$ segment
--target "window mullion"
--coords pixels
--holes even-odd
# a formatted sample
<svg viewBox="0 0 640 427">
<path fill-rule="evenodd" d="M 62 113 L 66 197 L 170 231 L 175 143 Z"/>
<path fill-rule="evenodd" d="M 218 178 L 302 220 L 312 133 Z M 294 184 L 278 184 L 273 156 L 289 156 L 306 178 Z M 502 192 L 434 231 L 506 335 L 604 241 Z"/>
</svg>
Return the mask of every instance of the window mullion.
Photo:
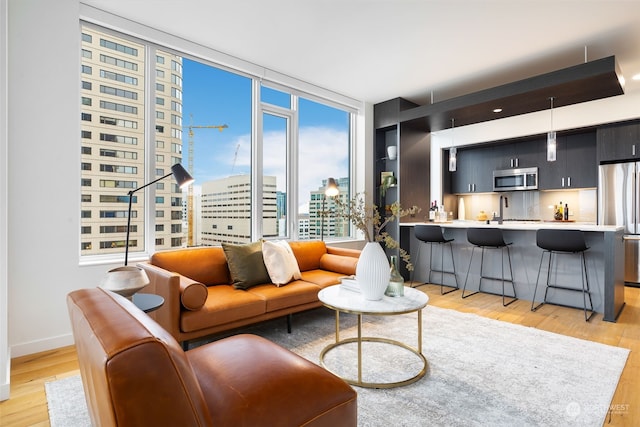
<svg viewBox="0 0 640 427">
<path fill-rule="evenodd" d="M 144 107 L 145 115 L 144 119 L 145 127 L 144 135 L 145 159 L 145 182 L 138 185 L 142 185 L 155 179 L 156 163 L 155 106 L 155 102 L 151 101 L 155 99 L 156 67 L 155 64 L 156 50 L 154 46 L 147 45 L 145 51 L 145 72 L 144 99 L 145 103 Z M 156 220 L 155 213 L 155 186 L 153 185 L 148 187 L 144 194 L 144 219 L 144 232 L 145 248 L 144 253 L 148 256 L 155 251 L 155 224 Z"/>
<path fill-rule="evenodd" d="M 287 200 L 287 217 L 289 229 L 288 234 L 292 240 L 299 240 L 299 234 L 298 230 L 299 224 L 298 217 L 299 219 L 299 185 L 298 152 L 299 130 L 298 103 L 299 99 L 297 95 L 291 95 L 291 105 L 292 113 L 290 118 L 289 127 L 291 134 L 290 142 L 288 151 L 289 153 L 287 161 L 288 169 L 287 173 L 288 185 L 287 191 L 288 195 Z"/>
<path fill-rule="evenodd" d="M 252 79 L 252 112 L 251 153 L 251 229 L 251 239 L 256 240 L 257 236 L 263 236 L 263 225 L 262 221 L 263 203 L 262 199 L 263 189 L 263 176 L 262 143 L 263 139 L 262 120 L 262 106 L 260 100 L 260 81 L 256 79 Z"/>
</svg>

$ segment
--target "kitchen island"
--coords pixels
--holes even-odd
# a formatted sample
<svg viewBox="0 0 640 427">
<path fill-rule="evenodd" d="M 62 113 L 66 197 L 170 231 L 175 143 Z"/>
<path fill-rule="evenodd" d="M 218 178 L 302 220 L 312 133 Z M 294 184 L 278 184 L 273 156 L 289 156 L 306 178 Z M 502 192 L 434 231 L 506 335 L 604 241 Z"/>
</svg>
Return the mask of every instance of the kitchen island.
<svg viewBox="0 0 640 427">
<path fill-rule="evenodd" d="M 615 322 L 624 306 L 624 248 L 622 227 L 606 226 L 568 222 L 512 221 L 501 224 L 476 221 L 455 221 L 442 223 L 406 222 L 401 224 L 401 246 L 412 255 L 412 261 L 416 269 L 412 274 L 414 282 L 426 282 L 429 274 L 429 246 L 416 239 L 412 228 L 418 224 L 438 225 L 443 227 L 446 238 L 453 238 L 453 252 L 458 283 L 463 288 L 473 246 L 467 240 L 466 233 L 468 228 L 485 227 L 502 229 L 505 240 L 510 246 L 514 285 L 518 299 L 532 301 L 542 252 L 536 244 L 536 233 L 538 229 L 575 229 L 583 231 L 589 249 L 585 252 L 588 275 L 594 311 L 603 315 L 603 320 Z M 550 282 L 580 289 L 582 267 L 577 256 L 561 255 L 555 258 L 558 263 Z M 577 307 L 583 306 L 581 293 L 549 289 L 547 301 Z M 485 275 L 499 277 L 501 273 L 500 252 L 492 250 L 485 255 Z M 467 290 L 474 291 L 478 289 L 479 278 L 478 257 L 474 258 L 474 266 L 469 274 Z M 546 255 L 536 297 L 537 302 L 543 300 L 548 260 Z M 483 280 L 483 291 L 501 293 L 501 281 Z M 434 267 L 440 268 L 440 248 L 434 245 L 437 256 L 433 257 Z M 445 253 L 443 266 L 448 270 L 452 269 L 449 254 Z M 453 284 L 453 278 L 445 276 L 445 284 Z M 440 281 L 440 274 L 434 272 L 433 281 Z M 505 273 L 508 278 L 508 266 L 505 253 Z M 544 313 L 544 305 L 537 311 Z"/>
</svg>

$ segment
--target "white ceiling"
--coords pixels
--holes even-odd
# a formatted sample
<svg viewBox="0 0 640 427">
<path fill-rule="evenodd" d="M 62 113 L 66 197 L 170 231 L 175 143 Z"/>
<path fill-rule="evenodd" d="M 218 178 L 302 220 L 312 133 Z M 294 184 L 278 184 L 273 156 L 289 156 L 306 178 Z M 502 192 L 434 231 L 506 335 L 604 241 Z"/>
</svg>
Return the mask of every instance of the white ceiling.
<svg viewBox="0 0 640 427">
<path fill-rule="evenodd" d="M 640 90 L 640 81 L 632 81 L 632 75 L 640 73 L 640 1 L 630 0 L 255 0 L 80 0 L 86 4 L 201 44 L 233 56 L 360 100 L 376 103 L 400 96 L 420 104 L 438 101 L 568 67 L 585 62 L 585 47 L 588 61 L 615 55 L 626 80 L 625 92 Z"/>
</svg>

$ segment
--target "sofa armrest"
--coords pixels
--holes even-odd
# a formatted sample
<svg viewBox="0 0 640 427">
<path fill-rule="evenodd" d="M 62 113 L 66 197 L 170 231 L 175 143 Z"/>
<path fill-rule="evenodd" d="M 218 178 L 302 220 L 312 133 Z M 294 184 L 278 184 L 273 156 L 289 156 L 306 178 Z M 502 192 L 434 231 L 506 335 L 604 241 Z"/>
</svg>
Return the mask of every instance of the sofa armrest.
<svg viewBox="0 0 640 427">
<path fill-rule="evenodd" d="M 157 310 L 150 314 L 154 319 L 178 341 L 182 341 L 180 338 L 180 313 L 182 309 L 181 296 L 181 281 L 183 277 L 177 273 L 168 271 L 143 261 L 137 265 L 146 271 L 150 281 L 148 286 L 144 288 L 145 291 L 159 295 L 164 298 L 164 304 Z"/>
<path fill-rule="evenodd" d="M 332 254 L 327 253 L 322 256 L 320 260 L 320 269 L 342 274 L 347 276 L 355 274 L 358 261 L 358 258 L 353 257 L 349 256 L 344 256 Z"/>
<path fill-rule="evenodd" d="M 356 249 L 346 248 L 327 246 L 327 253 L 335 255 L 346 256 L 352 257 L 359 258 L 361 251 Z"/>
<path fill-rule="evenodd" d="M 242 426 L 272 425 L 277 426 L 301 426 L 316 427 L 357 426 L 357 394 L 348 384 L 325 369 L 261 337 L 242 334 L 226 338 L 189 350 L 186 354 L 197 377 L 215 425 Z"/>
</svg>

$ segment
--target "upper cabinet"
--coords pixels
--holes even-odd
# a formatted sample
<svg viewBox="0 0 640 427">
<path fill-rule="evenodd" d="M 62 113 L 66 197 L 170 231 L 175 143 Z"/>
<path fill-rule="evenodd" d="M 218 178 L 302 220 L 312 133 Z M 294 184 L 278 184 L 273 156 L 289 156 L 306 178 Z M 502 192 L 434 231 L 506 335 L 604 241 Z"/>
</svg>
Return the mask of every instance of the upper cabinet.
<svg viewBox="0 0 640 427">
<path fill-rule="evenodd" d="M 539 189 L 556 189 L 589 188 L 597 186 L 597 178 L 596 131 L 592 130 L 583 132 L 557 136 L 557 151 L 556 162 L 546 162 L 546 144 L 544 158 L 539 167 Z"/>
<path fill-rule="evenodd" d="M 540 139 L 531 139 L 527 140 L 502 144 L 493 148 L 494 155 L 498 164 L 496 169 L 508 169 L 534 167 L 538 166 L 543 156 L 543 152 L 544 148 Z"/>
<path fill-rule="evenodd" d="M 582 132 L 560 135 L 557 139 L 557 160 L 553 162 L 546 162 L 546 137 L 539 136 L 527 139 L 458 149 L 456 172 L 445 172 L 450 179 L 450 193 L 477 193 L 493 191 L 493 171 L 497 169 L 510 169 L 539 167 L 539 189 L 547 190 L 597 187 L 596 130 Z"/>
<path fill-rule="evenodd" d="M 597 144 L 598 162 L 633 160 L 640 158 L 640 122 L 629 122 L 604 126 L 599 128 L 597 132 Z"/>
<path fill-rule="evenodd" d="M 452 193 L 472 193 L 489 192 L 493 190 L 492 185 L 492 180 L 493 170 L 497 167 L 496 157 L 494 153 L 494 147 L 483 147 L 481 148 L 468 148 L 458 149 L 456 158 L 457 166 L 455 172 L 450 172 L 451 185 Z"/>
</svg>

